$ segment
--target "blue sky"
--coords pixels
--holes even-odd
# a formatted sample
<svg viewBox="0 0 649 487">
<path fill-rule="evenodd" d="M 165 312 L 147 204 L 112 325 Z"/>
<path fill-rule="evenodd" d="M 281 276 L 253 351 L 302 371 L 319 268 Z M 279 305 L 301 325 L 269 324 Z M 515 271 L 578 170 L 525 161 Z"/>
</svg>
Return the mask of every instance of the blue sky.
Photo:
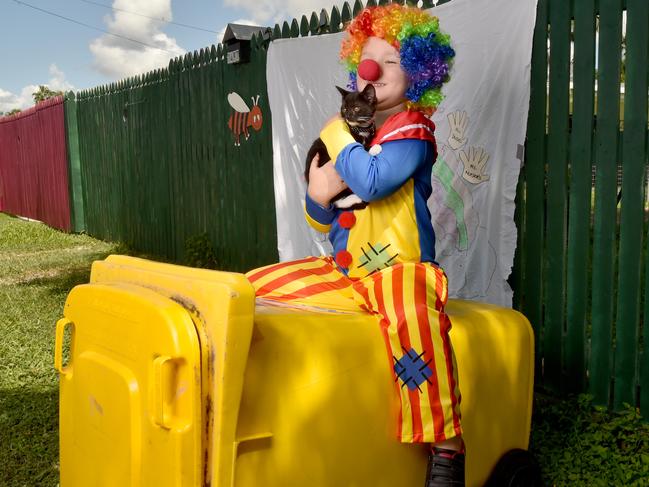
<svg viewBox="0 0 649 487">
<path fill-rule="evenodd" d="M 0 75 L 0 112 L 32 105 L 31 93 L 38 84 L 45 84 L 56 90 L 77 90 L 96 86 L 165 65 L 170 57 L 220 42 L 219 34 L 192 29 L 153 20 L 147 17 L 161 18 L 221 33 L 229 22 L 268 25 L 325 8 L 330 9 L 334 2 L 329 0 L 54 0 L 0 0 L 0 57 L 2 64 Z M 34 9 L 23 4 L 46 10 L 58 15 L 142 42 L 148 46 L 117 38 Z"/>
</svg>

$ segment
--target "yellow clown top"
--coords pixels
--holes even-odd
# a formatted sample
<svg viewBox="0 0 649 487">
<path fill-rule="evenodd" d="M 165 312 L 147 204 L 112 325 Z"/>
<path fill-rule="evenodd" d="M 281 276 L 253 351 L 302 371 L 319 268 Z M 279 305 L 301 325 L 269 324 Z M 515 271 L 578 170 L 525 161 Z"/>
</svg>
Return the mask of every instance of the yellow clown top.
<svg viewBox="0 0 649 487">
<path fill-rule="evenodd" d="M 332 204 L 325 208 L 306 196 L 306 220 L 318 231 L 327 232 L 334 248 L 334 257 L 339 267 L 351 278 L 361 278 L 399 262 L 435 262 L 435 238 L 429 211 L 426 202 L 432 193 L 431 173 L 436 154 L 433 122 L 418 111 L 405 111 L 393 115 L 387 119 L 375 136 L 369 151 L 355 141 L 341 119 L 331 123 L 320 133 L 338 173 L 354 193 L 368 204 L 365 208 L 351 211 L 336 207 Z"/>
</svg>

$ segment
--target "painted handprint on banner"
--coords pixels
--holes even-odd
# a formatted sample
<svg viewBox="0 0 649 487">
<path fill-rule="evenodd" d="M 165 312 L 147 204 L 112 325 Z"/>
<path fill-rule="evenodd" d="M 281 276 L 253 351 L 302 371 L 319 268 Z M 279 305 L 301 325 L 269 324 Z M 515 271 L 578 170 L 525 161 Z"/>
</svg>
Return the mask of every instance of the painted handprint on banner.
<svg viewBox="0 0 649 487">
<path fill-rule="evenodd" d="M 447 141 L 450 148 L 456 150 L 465 145 L 467 140 L 466 135 L 466 131 L 469 120 L 466 111 L 459 111 L 459 110 L 448 114 L 447 118 L 449 123 L 449 136 Z"/>
<path fill-rule="evenodd" d="M 433 190 L 430 202 L 433 217 L 433 221 L 436 237 L 441 244 L 440 249 L 444 253 L 444 249 L 450 250 L 451 254 L 461 251 L 467 251 L 474 238 L 478 224 L 478 218 L 470 188 L 462 180 L 461 170 L 456 172 L 453 168 L 458 166 L 455 152 L 447 150 L 442 145 L 442 150 L 433 168 L 433 177 L 432 182 Z"/>
<path fill-rule="evenodd" d="M 486 164 L 490 156 L 483 148 L 477 147 L 470 147 L 467 154 L 463 149 L 459 153 L 459 157 L 463 164 L 464 168 L 462 176 L 467 181 L 474 184 L 478 184 L 489 180 L 490 176 L 484 172 Z"/>
</svg>

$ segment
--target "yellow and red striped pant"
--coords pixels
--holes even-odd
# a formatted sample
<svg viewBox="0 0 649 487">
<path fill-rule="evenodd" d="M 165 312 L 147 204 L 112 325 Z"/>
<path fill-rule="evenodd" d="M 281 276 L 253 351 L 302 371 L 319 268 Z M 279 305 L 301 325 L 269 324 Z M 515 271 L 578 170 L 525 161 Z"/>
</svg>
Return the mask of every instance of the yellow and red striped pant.
<svg viewBox="0 0 649 487">
<path fill-rule="evenodd" d="M 352 280 L 339 271 L 333 259 L 329 257 L 310 257 L 299 260 L 271 265 L 248 272 L 247 277 L 255 288 L 257 297 L 272 300 L 339 310 L 357 311 L 361 309 L 377 316 L 388 354 L 400 405 L 397 434 L 401 442 L 424 442 L 435 443 L 461 434 L 460 417 L 460 397 L 455 360 L 449 336 L 451 323 L 444 311 L 447 295 L 447 278 L 441 269 L 429 263 L 400 263 L 374 273 L 362 279 Z"/>
</svg>

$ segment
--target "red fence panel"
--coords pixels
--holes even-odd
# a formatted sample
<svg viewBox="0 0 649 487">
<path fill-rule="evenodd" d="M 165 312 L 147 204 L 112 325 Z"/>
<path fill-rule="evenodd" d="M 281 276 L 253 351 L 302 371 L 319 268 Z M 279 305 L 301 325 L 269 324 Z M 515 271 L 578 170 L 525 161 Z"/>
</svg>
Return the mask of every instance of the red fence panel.
<svg viewBox="0 0 649 487">
<path fill-rule="evenodd" d="M 53 227 L 67 231 L 71 230 L 67 155 L 63 97 L 55 97 L 40 103 L 36 106 L 15 115 L 0 118 L 0 211 L 39 220 Z"/>
</svg>

